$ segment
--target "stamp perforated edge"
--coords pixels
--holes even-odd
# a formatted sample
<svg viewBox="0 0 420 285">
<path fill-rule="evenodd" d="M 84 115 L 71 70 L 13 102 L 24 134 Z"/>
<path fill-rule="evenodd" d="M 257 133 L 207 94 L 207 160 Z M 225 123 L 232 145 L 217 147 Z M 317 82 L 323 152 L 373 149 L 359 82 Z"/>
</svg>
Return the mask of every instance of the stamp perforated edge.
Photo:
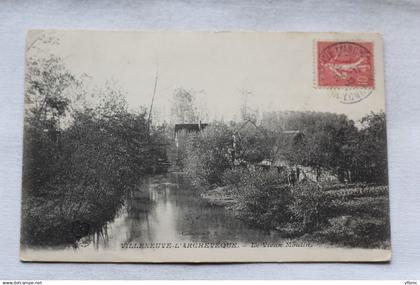
<svg viewBox="0 0 420 285">
<path fill-rule="evenodd" d="M 376 89 L 376 66 L 375 62 L 376 58 L 375 54 L 374 54 L 376 46 L 374 41 L 369 41 L 362 39 L 346 39 L 338 40 L 328 39 L 324 39 L 314 38 L 313 43 L 312 55 L 313 61 L 312 66 L 313 88 L 319 90 L 335 90 L 339 91 L 362 90 L 368 90 L 372 91 Z M 317 64 L 318 60 L 317 45 L 318 41 L 333 42 L 337 43 L 342 42 L 368 42 L 372 44 L 372 48 L 373 52 L 372 54 L 373 60 L 373 86 L 369 87 L 365 87 L 359 86 L 355 87 L 343 86 L 318 86 L 318 73 Z"/>
</svg>

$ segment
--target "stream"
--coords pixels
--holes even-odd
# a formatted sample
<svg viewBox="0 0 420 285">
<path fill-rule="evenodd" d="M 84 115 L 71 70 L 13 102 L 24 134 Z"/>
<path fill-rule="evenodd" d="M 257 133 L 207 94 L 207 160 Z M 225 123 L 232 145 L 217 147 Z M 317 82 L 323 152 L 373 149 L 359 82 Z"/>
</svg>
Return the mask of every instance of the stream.
<svg viewBox="0 0 420 285">
<path fill-rule="evenodd" d="M 248 244 L 252 242 L 277 242 L 281 239 L 278 233 L 265 231 L 253 228 L 244 222 L 235 217 L 232 212 L 221 206 L 210 205 L 207 201 L 200 196 L 199 192 L 182 173 L 170 173 L 165 175 L 156 175 L 145 178 L 142 184 L 128 195 L 123 207 L 119 211 L 113 221 L 108 222 L 101 232 L 84 238 L 79 242 L 78 251 L 86 247 L 100 249 L 116 249 L 121 248 L 121 244 L 126 243 L 211 242 L 235 242 L 243 244 Z"/>
</svg>

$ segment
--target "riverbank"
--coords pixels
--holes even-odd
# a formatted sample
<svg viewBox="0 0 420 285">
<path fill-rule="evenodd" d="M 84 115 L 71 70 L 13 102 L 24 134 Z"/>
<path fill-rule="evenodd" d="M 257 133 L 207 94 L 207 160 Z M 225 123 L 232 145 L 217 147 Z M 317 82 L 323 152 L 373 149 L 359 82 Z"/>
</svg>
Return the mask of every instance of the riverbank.
<svg viewBox="0 0 420 285">
<path fill-rule="evenodd" d="M 143 243 L 200 243 L 229 242 L 247 245 L 254 243 L 267 244 L 277 243 L 283 240 L 278 232 L 256 228 L 235 216 L 233 211 L 229 210 L 222 206 L 211 205 L 201 195 L 204 190 L 196 187 L 191 182 L 184 174 L 179 172 L 162 175 L 151 175 L 141 183 L 135 191 L 142 194 L 126 195 L 123 207 L 114 218 L 108 221 L 105 235 L 92 236 L 82 239 L 83 245 L 77 249 L 82 251 L 90 248 L 101 249 L 119 249 L 128 242 Z M 144 198 L 148 195 L 148 199 Z"/>
<path fill-rule="evenodd" d="M 356 184 L 321 184 L 304 182 L 294 185 L 286 184 L 278 185 L 272 184 L 268 187 L 258 189 L 255 185 L 251 187 L 243 185 L 241 191 L 233 191 L 234 187 L 230 185 L 215 188 L 201 194 L 209 205 L 221 206 L 233 212 L 236 217 L 258 228 L 277 231 L 282 237 L 296 239 L 301 238 L 319 244 L 328 244 L 332 246 L 374 248 L 389 248 L 390 244 L 388 238 L 389 234 L 388 209 L 388 187 L 384 186 L 360 183 Z"/>
</svg>

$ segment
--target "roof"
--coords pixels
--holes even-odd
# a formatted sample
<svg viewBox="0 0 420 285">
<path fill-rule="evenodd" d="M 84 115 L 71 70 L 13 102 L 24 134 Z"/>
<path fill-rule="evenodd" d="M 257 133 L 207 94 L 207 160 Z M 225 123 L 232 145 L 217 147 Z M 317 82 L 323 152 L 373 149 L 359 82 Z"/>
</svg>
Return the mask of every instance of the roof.
<svg viewBox="0 0 420 285">
<path fill-rule="evenodd" d="M 182 130 L 187 130 L 185 131 L 190 132 L 194 131 L 197 132 L 204 128 L 208 126 L 208 124 L 206 123 L 191 123 L 187 124 L 175 124 L 175 133 L 176 133 Z"/>
</svg>

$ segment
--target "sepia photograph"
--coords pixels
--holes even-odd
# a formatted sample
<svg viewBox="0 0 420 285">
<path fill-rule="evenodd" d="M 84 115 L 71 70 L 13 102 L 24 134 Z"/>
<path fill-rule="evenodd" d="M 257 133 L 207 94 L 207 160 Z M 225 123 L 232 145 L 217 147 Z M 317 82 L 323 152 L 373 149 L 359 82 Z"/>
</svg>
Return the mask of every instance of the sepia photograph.
<svg viewBox="0 0 420 285">
<path fill-rule="evenodd" d="M 25 96 L 20 253 L 22 261 L 89 262 L 383 262 L 391 259 L 386 120 L 382 36 L 371 33 L 190 32 L 84 31 L 80 30 L 32 30 L 27 33 L 25 83 Z"/>
</svg>

